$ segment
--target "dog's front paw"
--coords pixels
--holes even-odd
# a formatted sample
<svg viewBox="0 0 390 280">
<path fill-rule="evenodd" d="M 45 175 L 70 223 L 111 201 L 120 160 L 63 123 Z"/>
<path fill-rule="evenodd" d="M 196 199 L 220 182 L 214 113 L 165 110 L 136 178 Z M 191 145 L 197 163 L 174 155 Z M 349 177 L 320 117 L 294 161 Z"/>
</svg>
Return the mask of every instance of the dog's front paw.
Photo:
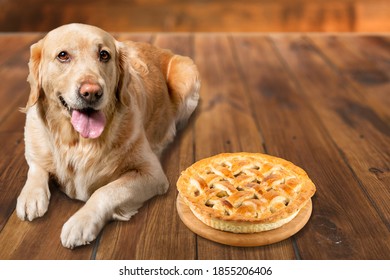
<svg viewBox="0 0 390 280">
<path fill-rule="evenodd" d="M 164 194 L 168 191 L 169 187 L 169 183 L 167 179 L 165 177 L 165 180 L 163 181 L 158 189 L 158 194 L 160 195 Z"/>
<path fill-rule="evenodd" d="M 64 225 L 62 229 L 61 236 L 61 241 L 63 246 L 72 249 L 75 247 L 85 245 L 95 240 L 104 225 L 104 221 L 97 217 L 92 214 L 86 213 L 82 209 L 71 217 Z"/>
<path fill-rule="evenodd" d="M 27 220 L 31 221 L 36 218 L 41 217 L 47 212 L 49 204 L 50 198 L 50 193 L 48 188 L 24 188 L 19 196 L 17 200 L 16 211 L 18 217 L 23 220 Z"/>
</svg>

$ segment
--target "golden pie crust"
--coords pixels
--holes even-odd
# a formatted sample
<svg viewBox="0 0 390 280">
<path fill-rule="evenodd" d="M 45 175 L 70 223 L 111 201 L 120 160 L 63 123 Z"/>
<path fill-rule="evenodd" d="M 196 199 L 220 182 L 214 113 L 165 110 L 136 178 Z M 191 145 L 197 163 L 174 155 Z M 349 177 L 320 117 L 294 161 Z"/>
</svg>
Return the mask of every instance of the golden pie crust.
<svg viewBox="0 0 390 280">
<path fill-rule="evenodd" d="M 259 153 L 225 153 L 198 161 L 181 173 L 177 183 L 179 194 L 197 218 L 207 225 L 219 230 L 237 233 L 252 233 L 275 229 L 291 221 L 313 196 L 316 190 L 315 186 L 304 170 L 283 159 Z"/>
</svg>

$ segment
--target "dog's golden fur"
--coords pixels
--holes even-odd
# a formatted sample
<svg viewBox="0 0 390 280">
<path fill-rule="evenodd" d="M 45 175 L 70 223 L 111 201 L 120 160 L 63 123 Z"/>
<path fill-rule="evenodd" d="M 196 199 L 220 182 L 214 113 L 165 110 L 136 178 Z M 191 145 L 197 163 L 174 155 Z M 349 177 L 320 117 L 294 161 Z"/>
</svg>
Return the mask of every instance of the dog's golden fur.
<svg viewBox="0 0 390 280">
<path fill-rule="evenodd" d="M 168 143 L 172 141 L 176 131 L 176 125 L 187 120 L 198 104 L 199 81 L 197 69 L 190 58 L 181 56 L 145 43 L 125 42 L 118 42 L 111 35 L 96 27 L 79 24 L 70 24 L 58 28 L 50 32 L 41 40 L 32 46 L 29 65 L 30 73 L 28 77 L 31 90 L 25 111 L 27 115 L 25 129 L 26 159 L 29 166 L 27 181 L 17 201 L 17 215 L 22 219 L 32 220 L 45 214 L 48 208 L 50 197 L 48 184 L 49 176 L 55 177 L 66 194 L 72 198 L 86 201 L 85 205 L 68 220 L 63 227 L 61 235 L 62 244 L 69 248 L 86 244 L 94 240 L 106 223 L 111 219 L 128 220 L 144 202 L 155 195 L 165 193 L 168 187 L 168 182 L 160 165 L 159 156 Z M 73 108 L 84 110 L 79 94 L 80 88 L 85 83 L 97 85 L 103 94 L 101 99 L 93 105 L 93 110 L 104 116 L 105 122 L 103 133 L 97 137 L 82 137 L 72 124 L 71 120 Z M 110 61 L 101 61 L 98 54 L 103 50 L 110 54 Z M 64 51 L 69 54 L 70 59 L 63 61 L 58 59 L 58 54 Z"/>
</svg>

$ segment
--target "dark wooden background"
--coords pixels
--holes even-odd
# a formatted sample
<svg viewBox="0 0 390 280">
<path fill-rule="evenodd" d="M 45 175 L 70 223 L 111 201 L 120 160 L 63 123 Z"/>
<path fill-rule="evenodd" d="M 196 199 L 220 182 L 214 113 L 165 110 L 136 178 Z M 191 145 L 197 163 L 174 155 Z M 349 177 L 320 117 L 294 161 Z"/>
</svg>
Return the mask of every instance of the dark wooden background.
<svg viewBox="0 0 390 280">
<path fill-rule="evenodd" d="M 0 0 L 0 31 L 48 31 L 60 25 L 71 22 L 79 22 L 93 24 L 109 31 L 134 32 L 158 32 L 162 31 L 175 32 L 179 31 L 196 32 L 310 32 L 390 32 L 390 6 L 388 0 L 242 0 L 238 1 L 234 0 L 81 0 Z"/>
</svg>

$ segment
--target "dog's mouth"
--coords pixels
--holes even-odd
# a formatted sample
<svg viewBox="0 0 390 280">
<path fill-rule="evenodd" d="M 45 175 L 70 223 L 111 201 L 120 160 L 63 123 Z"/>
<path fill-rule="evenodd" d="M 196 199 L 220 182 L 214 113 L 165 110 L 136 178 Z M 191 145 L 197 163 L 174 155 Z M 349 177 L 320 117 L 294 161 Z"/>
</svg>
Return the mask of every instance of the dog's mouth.
<svg viewBox="0 0 390 280">
<path fill-rule="evenodd" d="M 101 110 L 96 110 L 90 107 L 86 107 L 81 109 L 76 109 L 71 107 L 65 100 L 62 96 L 59 96 L 59 100 L 66 110 L 70 113 L 71 117 L 71 123 L 76 131 L 80 133 L 83 138 L 95 138 L 99 137 L 102 133 L 105 127 L 106 120 L 104 115 Z"/>
<path fill-rule="evenodd" d="M 71 114 L 72 109 L 71 108 L 67 103 L 62 96 L 59 96 L 59 99 L 61 103 L 69 112 Z"/>
</svg>

